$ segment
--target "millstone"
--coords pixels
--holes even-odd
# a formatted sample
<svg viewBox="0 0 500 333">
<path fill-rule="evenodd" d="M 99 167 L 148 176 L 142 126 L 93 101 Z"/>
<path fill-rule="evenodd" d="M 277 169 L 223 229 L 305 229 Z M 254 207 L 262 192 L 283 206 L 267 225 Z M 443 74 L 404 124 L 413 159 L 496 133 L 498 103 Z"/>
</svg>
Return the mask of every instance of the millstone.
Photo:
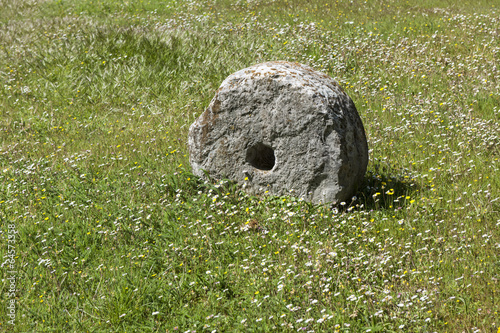
<svg viewBox="0 0 500 333">
<path fill-rule="evenodd" d="M 188 141 L 190 161 L 194 174 L 205 178 L 205 171 L 212 179 L 228 179 L 242 184 L 245 191 L 251 194 L 291 195 L 315 203 L 336 203 L 351 199 L 364 176 L 368 161 L 368 148 L 363 125 L 352 100 L 332 78 L 305 65 L 281 61 L 255 65 L 232 74 L 224 80 L 208 107 L 190 127 Z"/>
</svg>

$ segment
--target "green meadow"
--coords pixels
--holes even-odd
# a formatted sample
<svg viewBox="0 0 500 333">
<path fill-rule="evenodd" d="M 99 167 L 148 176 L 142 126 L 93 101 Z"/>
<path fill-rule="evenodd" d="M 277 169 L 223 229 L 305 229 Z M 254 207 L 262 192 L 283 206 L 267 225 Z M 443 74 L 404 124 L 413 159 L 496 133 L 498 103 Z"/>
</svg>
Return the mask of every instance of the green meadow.
<svg viewBox="0 0 500 333">
<path fill-rule="evenodd" d="M 0 0 L 0 332 L 500 332 L 500 1 L 308 0 Z M 354 200 L 334 206 L 313 205 L 295 197 L 258 197 L 245 194 L 238 185 L 224 180 L 205 181 L 192 175 L 186 141 L 190 124 L 205 110 L 222 81 L 233 72 L 260 62 L 286 60 L 306 64 L 333 77 L 354 101 L 365 127 L 370 153 L 368 170 Z"/>
</svg>

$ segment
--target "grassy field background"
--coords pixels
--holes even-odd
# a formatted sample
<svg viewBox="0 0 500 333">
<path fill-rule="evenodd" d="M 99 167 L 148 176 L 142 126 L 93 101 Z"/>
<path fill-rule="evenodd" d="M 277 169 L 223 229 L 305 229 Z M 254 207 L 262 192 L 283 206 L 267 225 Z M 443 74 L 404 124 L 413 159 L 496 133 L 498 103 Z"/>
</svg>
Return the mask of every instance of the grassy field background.
<svg viewBox="0 0 500 333">
<path fill-rule="evenodd" d="M 268 332 L 272 331 L 345 332 L 500 332 L 500 67 L 500 1 L 367 1 L 279 0 L 197 1 L 1 0 L 0 5 L 0 252 L 0 332 Z M 368 171 L 355 201 L 333 208 L 312 205 L 290 197 L 257 198 L 243 194 L 235 184 L 203 182 L 190 174 L 186 142 L 189 125 L 202 113 L 225 76 L 245 67 L 273 59 L 304 63 L 333 76 L 353 99 L 364 123 L 371 153 Z"/>
</svg>

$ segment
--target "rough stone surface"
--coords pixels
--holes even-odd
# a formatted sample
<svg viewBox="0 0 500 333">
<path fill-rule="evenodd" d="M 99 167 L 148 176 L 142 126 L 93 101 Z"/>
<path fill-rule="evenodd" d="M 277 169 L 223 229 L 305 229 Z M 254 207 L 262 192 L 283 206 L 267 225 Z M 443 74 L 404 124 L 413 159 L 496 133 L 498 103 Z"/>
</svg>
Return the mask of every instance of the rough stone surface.
<svg viewBox="0 0 500 333">
<path fill-rule="evenodd" d="M 214 179 L 229 179 L 244 185 L 245 191 L 254 194 L 289 195 L 316 203 L 339 202 L 349 200 L 354 194 L 366 171 L 368 160 L 368 148 L 363 125 L 352 100 L 332 78 L 305 65 L 281 61 L 260 64 L 238 71 L 224 80 L 208 107 L 190 127 L 188 142 L 190 153 L 190 161 L 194 174 L 204 177 L 204 170 Z"/>
</svg>

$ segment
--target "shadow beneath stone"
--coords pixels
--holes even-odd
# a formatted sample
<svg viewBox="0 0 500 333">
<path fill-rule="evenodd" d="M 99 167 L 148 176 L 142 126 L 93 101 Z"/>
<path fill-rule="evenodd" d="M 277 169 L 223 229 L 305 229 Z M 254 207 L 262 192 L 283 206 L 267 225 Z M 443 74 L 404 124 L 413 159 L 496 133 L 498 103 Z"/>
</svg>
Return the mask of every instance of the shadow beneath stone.
<svg viewBox="0 0 500 333">
<path fill-rule="evenodd" d="M 365 210 L 379 210 L 384 209 L 397 210 L 407 206 L 414 201 L 414 193 L 419 191 L 419 187 L 407 169 L 398 169 L 386 164 L 375 162 L 366 173 L 362 184 L 361 184 L 357 193 L 357 200 L 352 201 L 348 206 L 361 208 Z"/>
</svg>

